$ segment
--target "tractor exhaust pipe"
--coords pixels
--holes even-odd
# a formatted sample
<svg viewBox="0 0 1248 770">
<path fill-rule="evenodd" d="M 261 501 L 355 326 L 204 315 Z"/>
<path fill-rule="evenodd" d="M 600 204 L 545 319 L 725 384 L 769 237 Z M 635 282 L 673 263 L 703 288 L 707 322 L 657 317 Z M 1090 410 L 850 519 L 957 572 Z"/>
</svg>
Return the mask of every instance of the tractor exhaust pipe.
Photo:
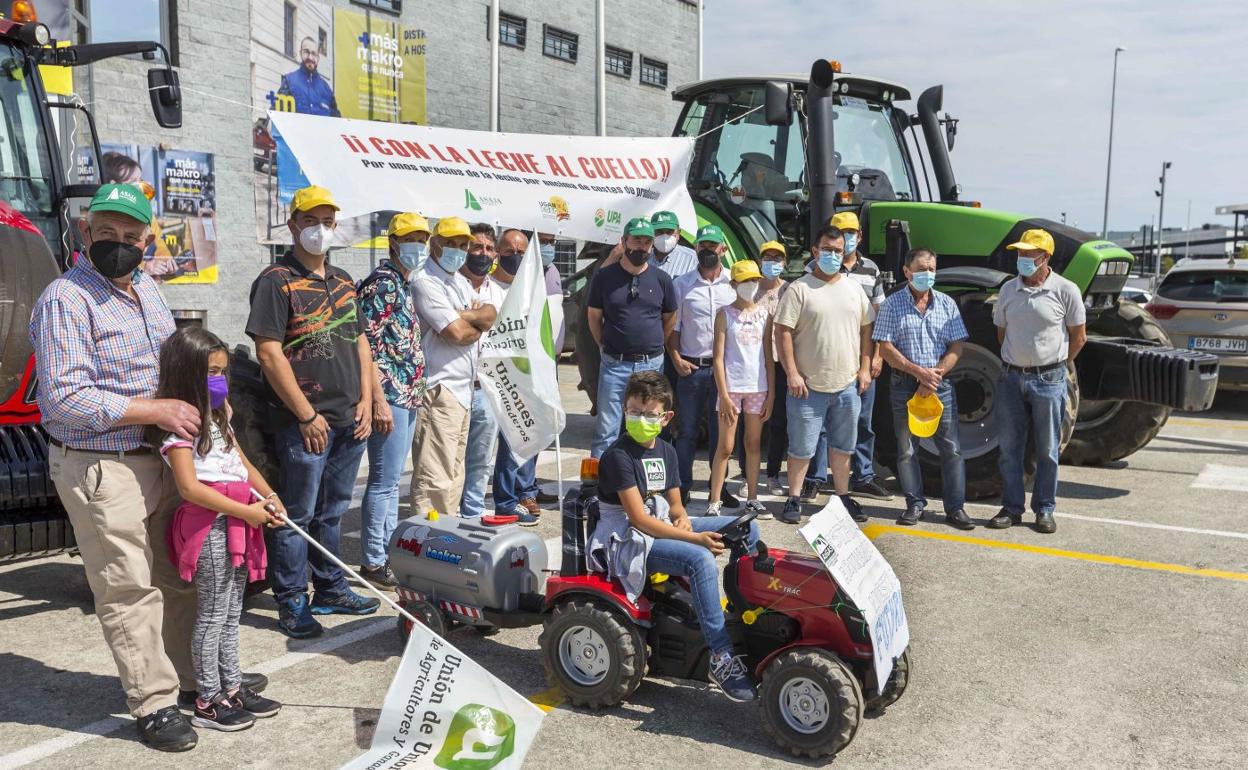
<svg viewBox="0 0 1248 770">
<path fill-rule="evenodd" d="M 834 213 L 837 173 L 837 166 L 834 151 L 833 83 L 835 71 L 832 64 L 824 59 L 813 63 L 807 87 L 805 104 L 807 113 L 809 150 L 808 157 L 810 185 L 810 231 L 812 235 L 829 222 Z"/>
<path fill-rule="evenodd" d="M 938 188 L 940 202 L 956 202 L 958 198 L 958 190 L 944 137 L 940 127 L 938 114 L 943 105 L 943 85 L 927 88 L 919 97 L 917 105 L 918 117 L 921 125 Z"/>
</svg>

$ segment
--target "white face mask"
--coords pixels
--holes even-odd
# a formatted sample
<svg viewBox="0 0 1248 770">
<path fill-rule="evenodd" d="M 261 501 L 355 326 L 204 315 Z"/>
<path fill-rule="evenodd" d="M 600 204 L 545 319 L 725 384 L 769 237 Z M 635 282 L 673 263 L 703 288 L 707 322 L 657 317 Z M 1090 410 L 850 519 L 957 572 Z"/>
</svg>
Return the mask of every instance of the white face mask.
<svg viewBox="0 0 1248 770">
<path fill-rule="evenodd" d="M 309 253 L 317 256 L 324 255 L 329 249 L 334 233 L 334 229 L 324 225 L 317 224 L 306 227 L 299 234 L 299 243 Z"/>
<path fill-rule="evenodd" d="M 740 283 L 736 288 L 736 294 L 743 300 L 749 302 L 753 302 L 756 296 L 759 287 L 757 282 Z"/>
<path fill-rule="evenodd" d="M 675 234 L 658 235 L 654 239 L 654 248 L 657 253 L 664 254 L 670 253 L 674 249 L 677 244 L 677 239 Z"/>
</svg>

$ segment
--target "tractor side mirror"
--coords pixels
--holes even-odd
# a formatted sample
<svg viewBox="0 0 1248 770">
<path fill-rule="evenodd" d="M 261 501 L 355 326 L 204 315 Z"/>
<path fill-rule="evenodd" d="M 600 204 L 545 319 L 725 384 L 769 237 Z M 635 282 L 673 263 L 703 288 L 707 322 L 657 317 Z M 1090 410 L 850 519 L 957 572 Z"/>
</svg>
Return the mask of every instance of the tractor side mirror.
<svg viewBox="0 0 1248 770">
<path fill-rule="evenodd" d="M 154 115 L 159 125 L 164 128 L 180 128 L 182 124 L 182 104 L 179 74 L 171 67 L 155 68 L 148 71 L 147 75 L 149 94 Z"/>
<path fill-rule="evenodd" d="M 765 105 L 764 109 L 766 124 L 776 126 L 787 126 L 792 124 L 792 83 L 769 81 L 765 83 Z"/>
<path fill-rule="evenodd" d="M 959 120 L 946 113 L 945 117 L 943 121 L 945 129 L 947 149 L 951 152 L 954 148 L 957 131 L 957 125 Z"/>
</svg>

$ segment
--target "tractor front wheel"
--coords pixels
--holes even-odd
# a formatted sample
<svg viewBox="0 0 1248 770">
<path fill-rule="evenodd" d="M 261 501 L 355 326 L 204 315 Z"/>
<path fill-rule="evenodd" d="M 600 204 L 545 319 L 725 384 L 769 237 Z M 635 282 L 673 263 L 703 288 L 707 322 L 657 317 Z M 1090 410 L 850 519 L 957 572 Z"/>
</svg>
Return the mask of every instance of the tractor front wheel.
<svg viewBox="0 0 1248 770">
<path fill-rule="evenodd" d="M 763 675 L 759 703 L 764 730 L 783 748 L 795 755 L 816 758 L 834 755 L 846 747 L 854 737 L 865 711 L 861 686 L 853 672 L 834 654 L 818 648 L 808 647 L 791 650 L 780 655 L 769 665 Z"/>
</svg>

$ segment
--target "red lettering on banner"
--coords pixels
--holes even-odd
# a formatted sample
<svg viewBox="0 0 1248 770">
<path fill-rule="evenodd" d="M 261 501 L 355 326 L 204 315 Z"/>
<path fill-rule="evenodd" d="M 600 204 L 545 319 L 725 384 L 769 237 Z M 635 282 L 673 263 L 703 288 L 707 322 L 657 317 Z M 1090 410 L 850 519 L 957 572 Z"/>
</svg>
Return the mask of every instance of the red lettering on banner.
<svg viewBox="0 0 1248 770">
<path fill-rule="evenodd" d="M 485 167 L 486 165 L 477 154 L 475 150 L 469 147 L 466 151 L 471 158 L 474 164 L 480 167 Z"/>
<path fill-rule="evenodd" d="M 462 156 L 455 148 L 448 146 L 446 149 L 451 161 L 462 164 L 467 165 L 468 163 L 467 159 Z"/>
<path fill-rule="evenodd" d="M 617 167 L 617 159 L 613 158 L 605 158 L 603 160 L 610 175 L 614 179 L 619 179 L 624 178 L 619 167 Z"/>
<path fill-rule="evenodd" d="M 504 152 L 500 152 L 494 157 L 498 165 L 505 170 L 513 172 L 518 170 L 512 163 L 508 153 Z"/>
<path fill-rule="evenodd" d="M 421 146 L 420 144 L 408 140 L 404 140 L 403 143 L 412 157 L 420 158 L 426 160 L 430 159 L 428 155 Z"/>
<path fill-rule="evenodd" d="M 671 164 L 670 159 L 664 158 L 659 159 L 661 171 L 663 181 L 666 181 L 671 172 Z"/>
<path fill-rule="evenodd" d="M 340 136 L 352 152 L 365 154 L 369 154 L 366 147 L 356 139 L 348 135 L 342 134 Z"/>
<path fill-rule="evenodd" d="M 578 156 L 577 160 L 586 177 L 590 179 L 594 179 L 597 178 L 594 167 L 590 159 L 582 156 Z"/>
<path fill-rule="evenodd" d="M 641 166 L 645 175 L 654 180 L 657 176 L 656 170 L 653 164 L 649 159 L 643 158 L 641 161 Z"/>
<path fill-rule="evenodd" d="M 642 173 L 640 170 L 636 160 L 629 157 L 628 163 L 631 168 L 633 174 L 630 178 L 634 179 L 638 179 L 642 178 Z"/>
<path fill-rule="evenodd" d="M 369 137 L 369 141 L 380 154 L 387 156 L 393 154 L 391 150 L 388 149 L 382 139 L 378 137 Z"/>
<path fill-rule="evenodd" d="M 551 169 L 551 176 L 571 176 L 564 169 L 557 157 L 550 155 L 546 156 L 547 164 Z"/>
<path fill-rule="evenodd" d="M 535 157 L 531 154 L 522 154 L 514 151 L 511 155 L 511 161 L 518 170 L 540 175 L 545 173 L 538 167 Z"/>
<path fill-rule="evenodd" d="M 394 139 L 386 140 L 393 153 L 401 157 L 409 157 L 410 154 L 408 150 L 400 140 Z"/>
<path fill-rule="evenodd" d="M 430 147 L 434 153 L 438 158 L 444 162 L 450 162 L 450 159 L 444 156 L 436 145 L 431 144 Z"/>
</svg>

